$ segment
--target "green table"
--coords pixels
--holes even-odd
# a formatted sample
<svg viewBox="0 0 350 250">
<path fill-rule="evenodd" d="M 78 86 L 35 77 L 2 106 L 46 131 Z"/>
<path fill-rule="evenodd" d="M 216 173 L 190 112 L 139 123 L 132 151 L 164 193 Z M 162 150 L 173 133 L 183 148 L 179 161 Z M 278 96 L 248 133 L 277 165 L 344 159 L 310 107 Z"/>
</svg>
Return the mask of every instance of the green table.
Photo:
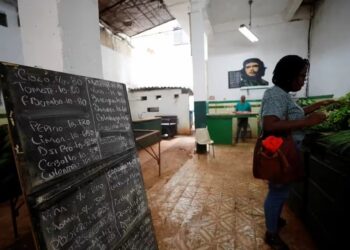
<svg viewBox="0 0 350 250">
<path fill-rule="evenodd" d="M 158 118 L 152 118 L 137 120 L 133 120 L 132 123 L 133 129 L 150 130 L 156 130 L 161 131 L 161 118 L 157 117 Z"/>
<path fill-rule="evenodd" d="M 211 138 L 214 142 L 216 144 L 226 144 L 231 145 L 232 143 L 234 129 L 233 122 L 233 118 L 242 118 L 246 117 L 251 118 L 257 118 L 258 114 L 259 113 L 251 113 L 237 114 L 233 113 L 235 114 L 208 114 L 207 117 L 207 124 L 209 132 Z"/>
</svg>

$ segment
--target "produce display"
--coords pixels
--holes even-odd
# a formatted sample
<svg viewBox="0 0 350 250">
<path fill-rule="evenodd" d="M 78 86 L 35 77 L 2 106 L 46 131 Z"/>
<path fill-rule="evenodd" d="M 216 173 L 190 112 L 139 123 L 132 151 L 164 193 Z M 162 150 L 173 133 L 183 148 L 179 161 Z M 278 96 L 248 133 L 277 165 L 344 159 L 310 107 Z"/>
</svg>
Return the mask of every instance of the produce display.
<svg viewBox="0 0 350 250">
<path fill-rule="evenodd" d="M 301 98 L 296 101 L 297 103 L 300 107 L 304 107 L 312 104 L 316 102 L 314 99 L 305 98 Z"/>
<path fill-rule="evenodd" d="M 318 141 L 319 142 L 325 144 L 330 151 L 336 152 L 341 155 L 345 155 L 350 156 L 350 128 L 349 130 L 345 130 L 330 134 L 331 135 L 325 135 L 321 137 Z"/>
<path fill-rule="evenodd" d="M 327 114 L 327 119 L 322 123 L 318 125 L 311 128 L 313 131 L 324 132 L 328 132 L 344 130 L 350 129 L 350 92 L 346 94 L 346 95 L 339 98 L 336 103 L 330 105 L 320 110 Z"/>
<path fill-rule="evenodd" d="M 327 119 L 322 123 L 317 125 L 310 128 L 311 132 L 319 134 L 317 141 L 327 147 L 331 151 L 335 152 L 340 155 L 346 156 L 350 156 L 350 92 L 336 100 L 336 102 L 319 110 L 327 114 Z M 299 102 L 299 105 L 304 106 L 311 105 L 316 101 L 309 99 L 304 99 Z"/>
</svg>

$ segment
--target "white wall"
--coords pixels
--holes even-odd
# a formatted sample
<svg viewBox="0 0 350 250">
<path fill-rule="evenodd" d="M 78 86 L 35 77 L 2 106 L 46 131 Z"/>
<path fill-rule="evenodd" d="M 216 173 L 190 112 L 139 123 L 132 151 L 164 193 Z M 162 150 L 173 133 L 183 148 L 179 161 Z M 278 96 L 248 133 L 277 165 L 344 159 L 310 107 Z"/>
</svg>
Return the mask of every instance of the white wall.
<svg viewBox="0 0 350 250">
<path fill-rule="evenodd" d="M 350 7 L 350 1 L 346 0 L 327 0 L 322 2 L 316 10 L 316 14 L 313 21 L 311 37 L 311 53 L 310 86 L 310 95 L 321 95 L 334 94 L 335 98 L 350 92 L 349 65 L 350 57 L 350 27 L 349 29 L 350 17 L 349 13 Z"/>
<path fill-rule="evenodd" d="M 29 1 L 23 0 L 18 0 L 18 4 L 21 23 L 22 41 L 24 60 L 24 64 L 31 66 L 36 66 L 48 69 L 69 73 L 93 77 L 102 78 L 102 64 L 100 44 L 99 22 L 98 13 L 98 0 L 92 0 L 88 1 L 82 0 L 77 0 L 73 1 L 67 0 L 33 0 Z"/>
<path fill-rule="evenodd" d="M 63 60 L 64 72 L 73 73 L 98 78 L 102 78 L 102 64 L 100 44 L 99 16 L 98 7 L 98 0 L 73 0 L 75 1 L 67 0 L 56 0 L 59 14 L 59 27 L 63 27 L 61 31 L 63 48 Z"/>
<path fill-rule="evenodd" d="M 306 58 L 307 54 L 307 42 L 308 20 L 305 20 L 288 23 L 282 23 L 269 25 L 254 29 L 254 31 L 260 39 L 258 43 L 251 43 L 236 30 L 228 32 L 215 33 L 215 37 L 209 47 L 208 74 L 208 96 L 214 96 L 216 100 L 238 100 L 242 94 L 246 95 L 248 99 L 261 99 L 265 89 L 261 89 L 241 90 L 240 88 L 228 89 L 228 71 L 240 70 L 243 66 L 243 60 L 253 57 L 259 58 L 264 62 L 266 69 L 264 78 L 272 87 L 272 81 L 271 81 L 273 69 L 280 58 L 289 54 L 296 54 Z M 299 95 L 303 95 L 303 91 L 300 91 Z"/>
<path fill-rule="evenodd" d="M 183 87 L 193 88 L 191 52 L 188 38 L 184 33 L 184 37 L 183 43 L 179 44 L 174 41 L 174 35 L 173 28 L 178 27 L 178 23 L 175 20 L 167 23 L 148 31 L 136 36 L 132 37 L 131 42 L 134 47 L 132 55 L 133 60 L 131 72 L 132 76 L 131 81 L 132 85 L 141 87 L 160 86 Z"/>
<path fill-rule="evenodd" d="M 30 66 L 37 66 L 43 68 L 52 70 L 63 71 L 63 60 L 62 53 L 63 55 L 61 33 L 58 22 L 58 13 L 56 0 L 50 0 L 46 1 L 40 0 L 27 1 L 23 0 L 19 0 L 18 3 L 19 14 L 21 25 L 22 45 L 24 60 L 24 64 Z M 40 11 L 40 9 L 44 9 L 46 11 Z"/>
<path fill-rule="evenodd" d="M 113 50 L 107 47 L 102 45 L 101 47 L 102 57 L 103 74 L 103 78 L 107 80 L 123 83 L 127 85 L 128 87 L 130 84 L 130 68 L 131 58 L 124 54 L 118 53 L 118 51 Z"/>
<path fill-rule="evenodd" d="M 190 8 L 190 1 L 178 0 L 164 0 L 165 5 L 166 3 L 167 8 L 169 11 L 173 16 L 180 24 L 185 33 L 189 36 L 190 34 L 189 14 Z"/>
<path fill-rule="evenodd" d="M 132 48 L 129 45 L 127 41 L 118 38 L 110 35 L 106 33 L 102 34 L 103 30 L 101 33 L 101 40 L 102 42 L 101 47 L 102 61 L 103 75 L 103 79 L 123 83 L 127 85 L 127 87 L 132 87 L 130 86 L 131 78 L 130 80 L 132 58 L 131 57 Z"/>
<path fill-rule="evenodd" d="M 159 115 L 175 115 L 178 117 L 177 132 L 179 134 L 190 134 L 189 104 L 189 94 L 182 94 L 180 89 L 159 89 L 161 90 L 140 91 L 128 93 L 129 101 L 131 112 L 132 120 L 139 120 L 143 119 L 152 118 Z M 159 107 L 159 112 L 147 112 L 148 107 Z M 162 100 L 156 100 L 156 95 L 162 95 Z M 141 96 L 147 96 L 147 101 L 141 101 Z M 179 95 L 179 98 L 174 98 L 175 93 Z"/>
<path fill-rule="evenodd" d="M 68 14 L 75 8 L 69 8 L 60 2 L 62 10 L 62 15 L 61 19 L 63 19 L 67 28 L 63 33 L 63 37 L 67 44 L 67 51 L 79 51 L 80 55 L 74 57 L 71 61 L 66 55 L 65 62 L 61 61 L 59 53 L 62 53 L 60 39 L 52 33 L 52 39 L 59 39 L 55 41 L 46 40 L 49 38 L 43 38 L 46 42 L 44 44 L 37 44 L 37 50 L 32 51 L 28 49 L 29 56 L 33 62 L 37 62 L 36 57 L 41 58 L 47 55 L 51 58 L 49 63 L 46 67 L 59 70 L 62 70 L 64 62 L 67 68 L 77 68 L 73 71 L 81 71 L 81 73 L 87 75 L 91 69 L 89 66 L 85 71 L 79 68 L 86 67 L 85 63 L 91 59 L 86 59 L 87 56 L 93 57 L 93 59 L 96 63 L 99 59 L 99 55 L 94 55 L 93 50 L 84 46 L 84 40 L 88 39 L 84 33 L 88 31 L 79 31 L 82 36 L 81 41 L 72 40 L 69 34 L 75 30 L 68 22 Z M 110 40 L 111 48 L 101 45 L 99 41 L 96 44 L 101 47 L 103 74 L 103 79 L 119 82 L 130 85 L 131 51 L 131 47 L 127 45 L 127 42 L 118 40 L 118 38 L 112 37 Z M 15 63 L 20 64 L 25 64 L 23 54 L 21 34 L 21 29 L 18 25 L 17 18 L 17 12 L 16 7 L 0 0 L 0 12 L 7 14 L 8 27 L 0 26 L 0 35 L 1 39 L 0 46 L 0 61 Z M 56 27 L 59 23 L 54 20 L 51 14 L 43 24 L 37 26 L 37 28 L 44 28 L 44 24 L 50 30 L 48 23 L 55 22 L 51 26 Z M 23 46 L 33 48 L 30 34 L 30 37 L 25 37 Z M 30 17 L 30 12 L 24 12 L 20 20 L 24 21 Z M 87 11 L 83 13 L 74 13 L 72 17 L 82 19 L 81 15 L 86 15 Z M 52 5 L 46 6 L 46 9 L 56 8 L 55 2 L 51 2 Z M 99 31 L 95 22 L 90 26 L 94 26 L 92 32 Z M 43 32 L 35 31 L 35 35 L 40 37 Z M 92 8 L 97 1 L 91 1 Z M 31 31 L 25 29 L 25 34 Z M 26 64 L 32 64 L 28 59 Z M 97 18 L 97 11 L 94 18 Z M 73 19 L 72 23 L 77 23 Z M 80 45 L 83 48 L 79 49 Z M 85 51 L 91 51 L 88 53 Z"/>
<path fill-rule="evenodd" d="M 0 61 L 10 62 L 12 63 L 23 64 L 23 55 L 20 28 L 18 25 L 17 16 L 17 12 L 15 6 L 10 5 L 0 0 L 0 12 L 7 14 L 7 19 L 8 27 L 0 26 Z"/>
</svg>

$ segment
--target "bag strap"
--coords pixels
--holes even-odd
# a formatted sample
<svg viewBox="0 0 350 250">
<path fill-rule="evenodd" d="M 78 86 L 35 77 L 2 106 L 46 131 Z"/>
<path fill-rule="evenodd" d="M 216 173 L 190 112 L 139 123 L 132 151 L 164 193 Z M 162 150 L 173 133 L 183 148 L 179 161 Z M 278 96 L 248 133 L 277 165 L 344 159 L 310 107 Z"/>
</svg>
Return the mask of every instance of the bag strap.
<svg viewBox="0 0 350 250">
<path fill-rule="evenodd" d="M 285 138 L 292 135 L 291 131 L 289 130 L 290 131 L 282 132 L 281 135 L 279 135 L 277 136 Z M 259 138 L 263 139 L 264 137 L 263 121 L 262 119 L 262 129 L 258 138 Z M 285 118 L 287 118 L 284 120 L 288 121 L 289 120 L 288 111 L 289 110 L 287 110 Z M 263 120 L 263 117 L 262 118 Z"/>
</svg>

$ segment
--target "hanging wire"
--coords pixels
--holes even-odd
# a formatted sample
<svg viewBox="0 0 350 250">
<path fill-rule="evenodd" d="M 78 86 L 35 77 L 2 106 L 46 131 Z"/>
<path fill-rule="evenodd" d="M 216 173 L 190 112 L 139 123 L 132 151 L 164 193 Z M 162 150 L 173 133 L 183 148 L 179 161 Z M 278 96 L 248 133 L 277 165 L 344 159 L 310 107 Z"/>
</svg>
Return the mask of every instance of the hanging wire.
<svg viewBox="0 0 350 250">
<path fill-rule="evenodd" d="M 314 15 L 315 5 L 315 3 L 313 3 L 310 7 L 310 16 L 309 20 L 308 35 L 307 52 L 307 58 L 310 62 L 311 50 L 311 32 Z M 306 97 L 309 97 L 309 82 L 310 64 L 308 69 L 307 76 L 305 84 L 305 93 Z"/>
<path fill-rule="evenodd" d="M 249 0 L 248 2 L 250 7 L 250 11 L 249 14 L 250 12 L 249 17 L 249 27 L 251 30 L 251 9 L 253 0 Z"/>
</svg>

